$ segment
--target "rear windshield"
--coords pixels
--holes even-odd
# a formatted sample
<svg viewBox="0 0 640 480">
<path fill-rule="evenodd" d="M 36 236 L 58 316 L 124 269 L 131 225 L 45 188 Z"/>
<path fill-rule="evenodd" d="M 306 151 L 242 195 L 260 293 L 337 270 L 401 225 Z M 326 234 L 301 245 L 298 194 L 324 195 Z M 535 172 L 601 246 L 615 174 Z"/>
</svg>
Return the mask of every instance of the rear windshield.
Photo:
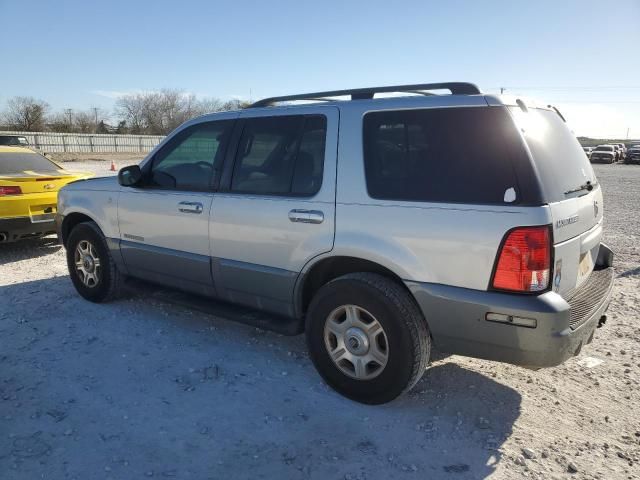
<svg viewBox="0 0 640 480">
<path fill-rule="evenodd" d="M 561 201 L 567 198 L 566 192 L 576 189 L 587 181 L 595 183 L 596 178 L 588 158 L 585 156 L 577 139 L 562 119 L 555 111 L 539 109 L 530 109 L 525 113 L 518 107 L 512 107 L 511 111 L 516 123 L 523 133 L 524 138 L 531 152 L 540 180 L 545 200 L 549 202 Z"/>
<path fill-rule="evenodd" d="M 596 148 L 596 151 L 613 151 L 613 147 L 611 146 L 601 146 Z"/>
<path fill-rule="evenodd" d="M 19 174 L 28 171 L 33 171 L 39 173 L 58 173 L 59 167 L 44 157 L 36 153 L 23 152 L 17 153 L 12 152 L 10 153 L 0 153 L 0 175 Z"/>
<path fill-rule="evenodd" d="M 527 203 L 527 192 L 523 193 L 518 184 L 517 163 L 528 162 L 521 140 L 509 114 L 504 108 L 481 107 L 458 107 L 454 108 L 369 112 L 364 116 L 364 153 L 366 180 L 369 194 L 372 198 L 401 201 L 491 204 Z"/>
</svg>

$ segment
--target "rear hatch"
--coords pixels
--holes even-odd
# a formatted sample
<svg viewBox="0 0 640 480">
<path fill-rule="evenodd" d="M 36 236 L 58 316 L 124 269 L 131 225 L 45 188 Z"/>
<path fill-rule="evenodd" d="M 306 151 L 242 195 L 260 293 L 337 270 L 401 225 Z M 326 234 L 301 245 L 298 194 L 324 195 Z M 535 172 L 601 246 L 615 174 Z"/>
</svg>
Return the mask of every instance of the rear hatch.
<svg viewBox="0 0 640 480">
<path fill-rule="evenodd" d="M 594 268 L 602 235 L 603 203 L 602 192 L 590 163 L 576 138 L 562 118 L 554 110 L 531 108 L 525 111 L 519 107 L 512 107 L 511 111 L 529 148 L 540 183 L 544 200 L 548 203 L 551 212 L 554 249 L 553 250 L 553 290 L 568 299 L 588 279 Z"/>
</svg>

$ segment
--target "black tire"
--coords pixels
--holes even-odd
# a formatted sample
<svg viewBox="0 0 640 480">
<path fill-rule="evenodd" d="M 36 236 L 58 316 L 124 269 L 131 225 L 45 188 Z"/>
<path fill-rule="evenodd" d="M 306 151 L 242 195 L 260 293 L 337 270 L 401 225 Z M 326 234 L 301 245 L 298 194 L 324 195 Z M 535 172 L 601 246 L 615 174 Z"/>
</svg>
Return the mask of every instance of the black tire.
<svg viewBox="0 0 640 480">
<path fill-rule="evenodd" d="M 82 297 L 92 302 L 99 303 L 110 301 L 118 295 L 122 276 L 118 270 L 107 245 L 105 237 L 95 222 L 84 222 L 75 226 L 69 235 L 66 245 L 67 261 L 70 277 L 75 288 Z M 83 282 L 75 264 L 75 255 L 79 242 L 87 241 L 93 246 L 100 261 L 100 269 L 96 272 L 97 284 L 88 287 Z"/>
<path fill-rule="evenodd" d="M 419 308 L 410 293 L 395 281 L 381 275 L 370 273 L 352 273 L 335 279 L 320 288 L 313 298 L 308 310 L 306 320 L 306 337 L 310 356 L 316 368 L 328 385 L 341 394 L 355 401 L 367 404 L 381 404 L 391 401 L 414 386 L 426 370 L 431 350 L 431 340 L 427 324 Z M 364 380 L 353 378 L 342 372 L 332 360 L 326 347 L 324 334 L 325 324 L 332 311 L 344 305 L 355 305 L 369 312 L 382 325 L 388 344 L 388 359 L 386 365 L 375 378 Z"/>
</svg>

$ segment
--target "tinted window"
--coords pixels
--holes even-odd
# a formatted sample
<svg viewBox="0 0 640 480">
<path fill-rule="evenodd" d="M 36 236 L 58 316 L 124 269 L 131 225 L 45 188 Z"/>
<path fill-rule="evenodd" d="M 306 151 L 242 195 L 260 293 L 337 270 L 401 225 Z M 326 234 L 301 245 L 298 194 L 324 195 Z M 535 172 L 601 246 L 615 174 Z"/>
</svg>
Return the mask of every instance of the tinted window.
<svg viewBox="0 0 640 480">
<path fill-rule="evenodd" d="M 424 202 L 489 203 L 519 202 L 523 199 L 516 180 L 512 159 L 514 152 L 522 159 L 522 145 L 515 128 L 506 110 L 499 108 L 457 108 L 375 112 L 364 115 L 364 153 L 367 188 L 373 198 Z"/>
<path fill-rule="evenodd" d="M 19 174 L 28 171 L 33 171 L 39 173 L 58 173 L 59 167 L 41 155 L 29 152 L 23 153 L 0 153 L 0 175 L 7 174 Z"/>
<path fill-rule="evenodd" d="M 220 121 L 197 124 L 180 132 L 173 138 L 155 155 L 148 184 L 155 186 L 169 188 L 202 190 L 210 188 L 214 178 L 214 172 L 218 171 L 223 162 L 224 151 L 233 121 Z"/>
<path fill-rule="evenodd" d="M 563 201 L 568 197 L 564 193 L 583 185 L 586 181 L 596 182 L 596 178 L 589 160 L 582 152 L 578 140 L 558 114 L 554 111 L 537 109 L 531 109 L 527 112 L 523 112 L 520 108 L 515 107 L 511 110 L 517 125 L 521 128 L 524 138 L 528 145 L 537 168 L 547 202 Z M 605 146 L 606 151 L 612 152 L 612 146 Z M 599 152 L 604 147 L 598 147 Z"/>
<path fill-rule="evenodd" d="M 326 135 L 326 118 L 322 116 L 283 116 L 256 118 L 246 120 L 238 148 L 232 180 L 231 189 L 236 192 L 279 195 L 314 195 L 321 187 Z"/>
</svg>

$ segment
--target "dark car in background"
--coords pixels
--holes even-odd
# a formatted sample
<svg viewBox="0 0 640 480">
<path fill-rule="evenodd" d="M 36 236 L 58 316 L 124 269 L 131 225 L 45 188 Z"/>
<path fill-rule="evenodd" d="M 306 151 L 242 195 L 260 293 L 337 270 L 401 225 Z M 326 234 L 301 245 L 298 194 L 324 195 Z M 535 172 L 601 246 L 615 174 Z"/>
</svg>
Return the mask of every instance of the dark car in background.
<svg viewBox="0 0 640 480">
<path fill-rule="evenodd" d="M 618 153 L 614 145 L 599 145 L 592 151 L 590 159 L 591 163 L 606 163 L 611 164 L 615 163 L 618 159 Z"/>
<path fill-rule="evenodd" d="M 640 144 L 635 144 L 630 147 L 627 151 L 625 162 L 625 163 L 629 164 L 633 163 L 638 164 L 640 164 Z"/>
<path fill-rule="evenodd" d="M 0 135 L 0 145 L 5 146 L 18 146 L 29 147 L 30 145 L 26 137 L 19 135 Z"/>
</svg>

